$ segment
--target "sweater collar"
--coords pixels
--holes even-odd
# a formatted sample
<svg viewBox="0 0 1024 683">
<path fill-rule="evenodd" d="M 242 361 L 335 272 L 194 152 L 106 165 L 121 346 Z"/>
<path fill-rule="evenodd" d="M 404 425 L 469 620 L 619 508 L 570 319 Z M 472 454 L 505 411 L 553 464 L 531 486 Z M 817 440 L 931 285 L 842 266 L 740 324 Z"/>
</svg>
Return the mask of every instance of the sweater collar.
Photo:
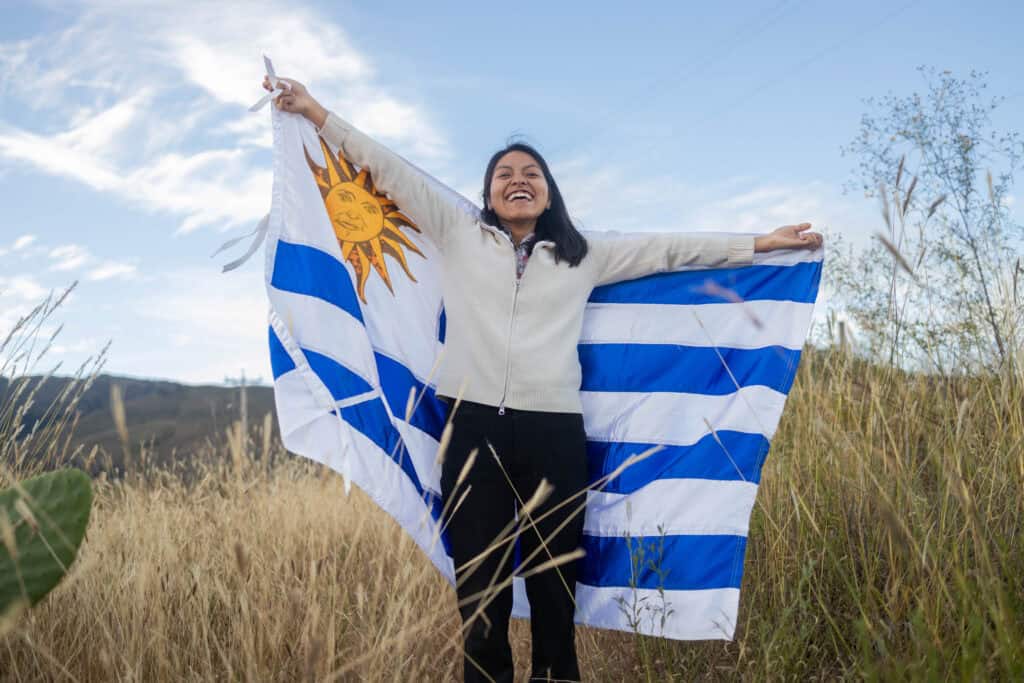
<svg viewBox="0 0 1024 683">
<path fill-rule="evenodd" d="M 533 242 L 533 247 L 542 246 L 552 248 L 556 247 L 555 242 L 548 240 L 536 240 L 536 232 L 532 232 L 521 240 L 521 245 L 528 245 Z M 510 232 L 502 225 L 494 226 L 481 222 L 480 226 L 496 234 L 501 234 L 508 238 L 515 246 Z"/>
</svg>

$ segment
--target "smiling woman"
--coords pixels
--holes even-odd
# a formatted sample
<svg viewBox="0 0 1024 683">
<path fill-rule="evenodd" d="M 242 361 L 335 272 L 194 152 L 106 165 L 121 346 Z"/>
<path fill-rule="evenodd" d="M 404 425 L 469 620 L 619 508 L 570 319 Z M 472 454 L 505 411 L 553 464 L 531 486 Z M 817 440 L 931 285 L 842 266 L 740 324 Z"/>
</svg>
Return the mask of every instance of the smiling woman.
<svg viewBox="0 0 1024 683">
<path fill-rule="evenodd" d="M 585 307 L 595 287 L 668 271 L 749 266 L 755 251 L 819 247 L 822 239 L 805 224 L 786 226 L 766 235 L 691 233 L 634 234 L 588 233 L 586 237 L 575 227 L 547 163 L 534 148 L 517 142 L 493 153 L 484 173 L 481 214 L 461 212 L 411 164 L 315 101 L 301 84 L 281 77 L 286 91 L 275 100 L 279 109 L 305 116 L 317 127 L 327 164 L 323 168 L 311 162 L 346 261 L 353 266 L 361 292 L 371 264 L 388 283 L 383 253 L 389 253 L 403 264 L 401 247 L 412 248 L 402 229 L 413 226 L 435 245 L 439 254 L 447 328 L 443 357 L 436 375 L 436 395 L 447 400 L 451 430 L 439 483 L 463 626 L 465 680 L 512 681 L 515 674 L 507 635 L 513 600 L 510 578 L 514 569 L 523 577 L 530 607 L 533 650 L 531 680 L 580 680 L 574 642 L 575 594 L 584 519 L 575 497 L 588 488 L 587 437 L 582 416 L 580 342 Z M 516 553 L 493 544 L 511 528 L 518 529 Z M 328 147 L 338 148 L 360 171 L 332 161 Z"/>
<path fill-rule="evenodd" d="M 555 260 L 563 259 L 572 266 L 577 266 L 587 253 L 587 241 L 573 225 L 560 191 L 543 157 L 532 147 L 523 143 L 512 143 L 492 155 L 484 174 L 483 189 L 484 206 L 482 220 L 505 230 L 521 253 L 519 276 L 532 247 L 531 243 L 523 244 L 524 240 L 548 240 L 555 243 Z"/>
</svg>

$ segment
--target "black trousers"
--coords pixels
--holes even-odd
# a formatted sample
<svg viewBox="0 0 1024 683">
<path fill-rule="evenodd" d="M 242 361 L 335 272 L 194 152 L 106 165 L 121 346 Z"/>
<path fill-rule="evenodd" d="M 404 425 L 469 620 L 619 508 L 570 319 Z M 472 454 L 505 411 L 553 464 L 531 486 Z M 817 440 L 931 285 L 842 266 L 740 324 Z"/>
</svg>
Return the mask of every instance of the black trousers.
<svg viewBox="0 0 1024 683">
<path fill-rule="evenodd" d="M 514 671 L 508 631 L 512 605 L 512 584 L 496 591 L 496 587 L 512 575 L 514 556 L 511 542 L 492 548 L 503 536 L 518 535 L 521 560 L 519 574 L 581 547 L 585 493 L 550 513 L 558 504 L 583 490 L 587 484 L 586 438 L 581 414 L 511 410 L 499 416 L 497 408 L 463 401 L 453 417 L 453 432 L 442 467 L 441 488 L 447 511 L 446 526 L 456 569 L 457 591 L 463 623 L 465 681 L 512 681 Z M 532 655 L 531 680 L 580 680 L 574 640 L 576 561 L 528 576 L 525 580 L 531 611 Z M 530 500 L 543 478 L 554 487 L 552 494 L 527 517 L 516 519 L 521 503 Z M 469 455 L 476 448 L 477 456 L 461 483 L 455 486 Z M 491 547 L 484 560 L 468 564 Z"/>
</svg>

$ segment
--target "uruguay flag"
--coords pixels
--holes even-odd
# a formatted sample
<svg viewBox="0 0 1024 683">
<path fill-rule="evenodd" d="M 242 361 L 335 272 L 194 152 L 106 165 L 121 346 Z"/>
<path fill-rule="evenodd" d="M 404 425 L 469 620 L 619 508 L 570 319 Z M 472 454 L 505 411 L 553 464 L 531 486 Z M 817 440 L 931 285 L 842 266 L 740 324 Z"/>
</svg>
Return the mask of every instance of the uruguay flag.
<svg viewBox="0 0 1024 683">
<path fill-rule="evenodd" d="M 587 493 L 582 559 L 577 587 L 577 623 L 680 639 L 732 639 L 735 629 L 749 521 L 764 460 L 792 384 L 811 319 L 822 267 L 822 250 L 756 254 L 752 267 L 665 273 L 594 289 L 588 305 L 578 351 L 583 369 L 582 393 L 592 487 Z M 371 177 L 329 148 L 306 119 L 273 109 L 274 171 L 272 206 L 267 223 L 266 282 L 270 305 L 269 342 L 278 419 L 285 447 L 333 468 L 362 489 L 403 527 L 450 582 L 455 574 L 438 523 L 441 507 L 437 451 L 446 413 L 430 382 L 445 341 L 438 249 L 414 227 L 416 219 L 374 188 Z M 514 579 L 515 616 L 529 617 L 522 579 Z M 463 211 L 478 212 L 472 203 L 433 180 Z"/>
</svg>

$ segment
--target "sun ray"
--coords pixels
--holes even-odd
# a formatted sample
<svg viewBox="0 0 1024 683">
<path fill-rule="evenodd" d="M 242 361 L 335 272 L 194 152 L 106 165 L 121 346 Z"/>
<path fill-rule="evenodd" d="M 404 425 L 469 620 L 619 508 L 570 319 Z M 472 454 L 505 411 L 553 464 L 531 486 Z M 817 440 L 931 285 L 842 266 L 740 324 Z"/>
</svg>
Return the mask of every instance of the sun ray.
<svg viewBox="0 0 1024 683">
<path fill-rule="evenodd" d="M 357 246 L 352 251 L 349 260 L 353 265 L 356 272 L 357 286 L 357 292 L 359 297 L 364 303 L 366 302 L 365 293 L 365 286 L 370 274 L 370 264 L 366 255 L 361 248 Z"/>
<path fill-rule="evenodd" d="M 369 171 L 363 167 L 352 181 L 367 191 L 373 191 L 374 186 L 373 186 Z"/>
<path fill-rule="evenodd" d="M 406 274 L 413 282 L 417 281 L 408 266 L 406 258 L 399 244 L 393 238 L 383 235 L 380 239 L 382 250 L 397 260 Z"/>
<path fill-rule="evenodd" d="M 384 223 L 385 227 L 381 237 L 385 236 L 389 237 L 422 256 L 425 256 L 414 243 L 395 226 L 388 221 L 386 219 Z"/>
<path fill-rule="evenodd" d="M 393 289 L 387 267 L 384 261 L 380 238 L 379 237 L 368 241 L 364 244 L 368 245 L 370 253 L 369 256 L 370 262 L 380 275 L 389 289 L 393 294 Z"/>
<path fill-rule="evenodd" d="M 331 151 L 322 137 L 321 142 L 324 152 L 324 158 L 327 162 L 328 181 L 331 183 L 331 188 L 352 179 L 351 174 L 345 172 L 351 170 L 343 157 L 340 162 L 331 153 Z"/>
<path fill-rule="evenodd" d="M 340 178 L 340 182 L 352 181 L 355 175 L 355 171 L 353 167 L 345 157 L 340 152 L 336 155 L 330 153 L 330 150 L 323 138 L 320 138 L 321 146 L 324 152 L 325 158 L 328 162 L 333 162 Z"/>
<path fill-rule="evenodd" d="M 326 198 L 330 190 L 330 185 L 327 170 L 314 162 L 303 144 L 303 151 L 308 164 L 312 171 L 318 187 L 323 198 Z"/>
<path fill-rule="evenodd" d="M 404 214 L 396 210 L 385 213 L 385 218 L 399 222 L 419 232 L 418 228 L 413 221 Z"/>
<path fill-rule="evenodd" d="M 343 177 L 340 169 L 336 161 L 335 162 L 326 143 L 321 137 L 320 143 L 326 164 L 327 181 L 332 188 L 340 184 L 349 178 Z"/>
</svg>

